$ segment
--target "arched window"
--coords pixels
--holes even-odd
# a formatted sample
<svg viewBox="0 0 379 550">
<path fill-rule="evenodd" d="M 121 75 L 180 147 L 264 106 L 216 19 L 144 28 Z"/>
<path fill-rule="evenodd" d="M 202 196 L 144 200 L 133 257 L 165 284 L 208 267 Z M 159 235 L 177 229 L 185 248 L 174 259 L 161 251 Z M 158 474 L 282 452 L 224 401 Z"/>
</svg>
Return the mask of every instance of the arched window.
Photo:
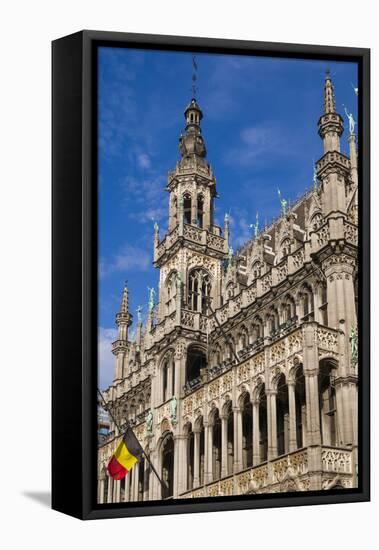
<svg viewBox="0 0 379 550">
<path fill-rule="evenodd" d="M 261 463 L 267 460 L 268 442 L 267 416 L 267 397 L 265 391 L 265 386 L 264 383 L 260 389 L 258 398 L 259 402 L 259 459 Z"/>
<path fill-rule="evenodd" d="M 312 218 L 311 222 L 311 226 L 314 231 L 315 231 L 322 225 L 323 221 L 323 217 L 321 213 L 319 212 L 317 212 Z"/>
<path fill-rule="evenodd" d="M 322 439 L 322 444 L 332 446 L 338 446 L 343 442 L 341 442 L 337 432 L 337 411 L 333 369 L 334 365 L 325 360 L 321 362 L 318 376 L 320 407 L 320 420 Z"/>
<path fill-rule="evenodd" d="M 255 317 L 251 328 L 252 332 L 252 343 L 256 342 L 259 339 L 263 337 L 263 323 L 260 317 Z"/>
<path fill-rule="evenodd" d="M 247 348 L 249 342 L 247 329 L 243 326 L 239 335 L 239 340 L 238 338 L 239 346 L 239 350 L 243 350 L 243 349 Z"/>
<path fill-rule="evenodd" d="M 227 421 L 227 475 L 231 475 L 233 473 L 234 451 L 234 423 L 232 403 L 233 402 L 229 401 L 226 407 Z"/>
<path fill-rule="evenodd" d="M 307 446 L 306 437 L 307 424 L 306 421 L 306 402 L 305 383 L 305 379 L 302 365 L 297 368 L 295 378 L 295 392 L 296 414 L 296 440 L 297 448 L 301 448 Z"/>
<path fill-rule="evenodd" d="M 234 294 L 234 285 L 232 282 L 228 284 L 226 291 L 227 298 L 228 300 L 233 298 Z"/>
<path fill-rule="evenodd" d="M 243 469 L 253 466 L 252 433 L 252 404 L 250 400 L 250 396 L 247 391 L 243 397 L 242 416 L 242 447 L 243 451 L 242 455 Z"/>
<path fill-rule="evenodd" d="M 206 355 L 205 355 L 204 351 L 200 349 L 195 346 L 190 346 L 187 351 L 186 370 L 186 383 L 191 385 L 196 383 L 200 378 L 201 374 L 201 370 L 207 367 Z"/>
<path fill-rule="evenodd" d="M 260 262 L 258 260 L 254 262 L 252 266 L 252 273 L 253 279 L 255 279 L 261 276 L 262 267 Z"/>
<path fill-rule="evenodd" d="M 162 470 L 161 474 L 163 481 L 167 484 L 167 489 L 164 495 L 162 493 L 162 498 L 173 496 L 174 469 L 174 442 L 172 434 L 168 433 L 164 440 L 162 444 Z"/>
<path fill-rule="evenodd" d="M 272 335 L 278 331 L 279 327 L 279 317 L 278 312 L 275 308 L 271 308 L 269 314 L 268 318 L 269 322 L 269 328 L 271 335 Z"/>
<path fill-rule="evenodd" d="M 169 363 L 168 359 L 166 359 L 163 364 L 162 371 L 162 388 L 163 392 L 162 399 L 164 403 L 168 398 L 168 377 Z"/>
<path fill-rule="evenodd" d="M 308 321 L 314 321 L 314 305 L 313 292 L 310 286 L 305 283 L 302 288 L 302 294 L 303 316 L 303 320 Z"/>
<path fill-rule="evenodd" d="M 291 242 L 289 238 L 287 238 L 283 240 L 281 246 L 281 259 L 285 258 L 289 253 L 290 255 Z"/>
<path fill-rule="evenodd" d="M 166 287 L 167 300 L 166 301 L 166 313 L 169 314 L 176 310 L 176 305 L 177 282 L 177 272 L 173 271 L 167 278 Z"/>
<path fill-rule="evenodd" d="M 322 324 L 326 326 L 328 325 L 328 312 L 327 307 L 328 309 L 327 296 L 327 288 L 326 284 L 322 283 L 321 283 L 319 287 L 320 308 L 319 306 L 321 320 Z"/>
<path fill-rule="evenodd" d="M 197 222 L 199 227 L 202 228 L 203 228 L 203 224 L 204 206 L 204 198 L 202 194 L 198 195 L 197 206 Z"/>
<path fill-rule="evenodd" d="M 201 312 L 203 315 L 207 314 L 207 303 L 211 293 L 211 284 L 208 272 L 200 268 L 196 268 L 191 271 L 189 275 L 188 292 L 188 306 L 190 310 Z"/>
<path fill-rule="evenodd" d="M 289 452 L 289 411 L 288 388 L 284 374 L 281 374 L 277 381 L 276 405 L 277 437 L 277 450 L 278 456 Z"/>
<path fill-rule="evenodd" d="M 186 486 L 187 484 L 187 490 L 192 490 L 194 485 L 194 433 L 192 429 L 192 425 L 190 422 L 184 426 L 184 430 L 187 437 L 187 481 Z"/>
<path fill-rule="evenodd" d="M 296 315 L 296 307 L 295 302 L 292 296 L 288 295 L 287 295 L 284 300 L 282 304 L 282 312 L 283 322 L 286 323 L 290 322 L 291 320 L 295 319 Z"/>
<path fill-rule="evenodd" d="M 221 475 L 221 462 L 222 458 L 221 445 L 221 421 L 218 409 L 215 409 L 212 414 L 210 423 L 212 431 L 212 479 L 215 480 L 220 479 Z"/>
<path fill-rule="evenodd" d="M 189 224 L 191 224 L 191 207 L 192 203 L 191 196 L 190 194 L 185 194 L 183 198 L 183 215 L 184 223 Z"/>
</svg>

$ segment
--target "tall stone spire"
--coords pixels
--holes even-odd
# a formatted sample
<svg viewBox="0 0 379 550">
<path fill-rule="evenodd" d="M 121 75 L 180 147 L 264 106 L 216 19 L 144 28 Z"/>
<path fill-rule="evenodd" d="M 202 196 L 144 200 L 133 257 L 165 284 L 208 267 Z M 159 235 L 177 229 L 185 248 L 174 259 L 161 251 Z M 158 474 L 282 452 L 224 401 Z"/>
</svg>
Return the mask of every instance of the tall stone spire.
<svg viewBox="0 0 379 550">
<path fill-rule="evenodd" d="M 318 122 L 318 132 L 324 143 L 324 154 L 328 152 L 335 151 L 340 152 L 340 137 L 342 134 L 344 129 L 342 116 L 336 112 L 336 106 L 334 93 L 334 89 L 329 71 L 328 71 L 325 78 L 324 93 L 324 112 L 321 116 Z"/>
<path fill-rule="evenodd" d="M 132 316 L 129 312 L 129 291 L 126 282 L 125 284 L 122 295 L 120 310 L 116 315 L 116 323 L 118 327 L 118 339 L 124 341 L 128 341 L 128 328 L 132 322 Z"/>
<path fill-rule="evenodd" d="M 333 85 L 330 74 L 328 71 L 325 78 L 324 91 L 324 112 L 321 116 L 318 122 L 318 132 L 323 141 L 323 155 L 316 165 L 316 176 L 321 185 L 320 189 L 322 194 L 322 206 L 325 216 L 331 215 L 335 216 L 337 211 L 346 216 L 346 186 L 350 178 L 350 159 L 340 151 L 340 138 L 344 130 L 344 122 L 342 116 L 336 112 L 336 104 Z"/>
<path fill-rule="evenodd" d="M 118 338 L 112 345 L 112 352 L 116 359 L 115 366 L 114 382 L 116 383 L 123 379 L 125 375 L 125 368 L 126 356 L 129 350 L 128 335 L 128 328 L 132 323 L 132 316 L 129 312 L 129 293 L 127 283 L 125 284 L 122 295 L 120 310 L 116 315 L 116 324 L 118 328 Z"/>
</svg>

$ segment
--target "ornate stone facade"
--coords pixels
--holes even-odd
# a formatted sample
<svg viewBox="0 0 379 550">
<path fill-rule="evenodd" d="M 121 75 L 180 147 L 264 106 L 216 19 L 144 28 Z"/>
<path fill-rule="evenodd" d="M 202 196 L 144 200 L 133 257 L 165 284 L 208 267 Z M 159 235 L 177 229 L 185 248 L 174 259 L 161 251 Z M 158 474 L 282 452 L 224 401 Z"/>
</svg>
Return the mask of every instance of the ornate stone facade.
<svg viewBox="0 0 379 550">
<path fill-rule="evenodd" d="M 138 321 L 135 341 L 129 341 L 128 330 L 132 320 L 128 308 L 128 289 L 124 289 L 121 308 L 115 319 L 120 332 L 112 350 L 115 356 L 115 378 L 105 393 L 106 403 L 121 430 L 128 421 L 168 488 L 165 497 L 192 498 L 238 494 L 318 490 L 357 486 L 357 429 L 358 371 L 356 331 L 357 271 L 357 155 L 354 135 L 349 136 L 350 158 L 340 152 L 340 137 L 343 131 L 343 118 L 335 112 L 334 90 L 329 76 L 325 77 L 325 108 L 318 125 L 325 152 L 318 162 L 316 186 L 232 256 L 229 246 L 229 221 L 226 215 L 223 229 L 215 225 L 213 215 L 216 181 L 207 159 L 200 124 L 202 112 L 194 99 L 185 110 L 186 128 L 180 139 L 181 159 L 168 177 L 169 227 L 167 235 L 161 240 L 156 226 L 154 237 L 154 264 L 160 270 L 159 301 L 151 310 L 145 327 Z M 107 441 L 98 448 L 98 498 L 100 503 L 162 499 L 162 488 L 144 458 L 122 481 L 112 482 L 105 469 L 117 443 L 118 429 L 113 423 Z"/>
</svg>

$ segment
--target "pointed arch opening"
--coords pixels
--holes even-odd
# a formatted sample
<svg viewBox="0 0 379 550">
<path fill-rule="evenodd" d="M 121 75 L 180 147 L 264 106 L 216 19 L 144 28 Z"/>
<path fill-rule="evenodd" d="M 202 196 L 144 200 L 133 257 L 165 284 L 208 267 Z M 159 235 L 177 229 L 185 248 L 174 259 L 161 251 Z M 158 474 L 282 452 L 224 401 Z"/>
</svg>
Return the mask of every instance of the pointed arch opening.
<svg viewBox="0 0 379 550">
<path fill-rule="evenodd" d="M 196 268 L 191 270 L 188 276 L 188 306 L 190 310 L 199 312 L 205 315 L 207 314 L 208 306 L 208 300 L 211 295 L 211 281 L 210 274 L 205 270 L 201 268 Z"/>
<path fill-rule="evenodd" d="M 218 409 L 215 409 L 211 414 L 211 426 L 212 448 L 212 478 L 214 481 L 220 479 L 221 475 L 221 462 L 222 458 L 221 454 L 221 420 Z"/>
<path fill-rule="evenodd" d="M 277 435 L 277 451 L 279 456 L 289 452 L 289 409 L 288 388 L 285 376 L 283 373 L 277 379 L 276 407 Z"/>
<path fill-rule="evenodd" d="M 336 395 L 334 382 L 335 378 L 335 370 L 337 365 L 333 362 L 328 360 L 323 360 L 320 364 L 318 379 L 320 408 L 320 421 L 322 442 L 324 445 L 337 446 L 340 444 L 340 438 L 338 433 L 337 414 Z"/>
<path fill-rule="evenodd" d="M 250 399 L 250 395 L 247 391 L 243 396 L 242 401 L 242 463 L 243 469 L 253 466 L 253 446 L 252 435 L 253 426 L 252 417 L 253 413 L 252 404 Z"/>
<path fill-rule="evenodd" d="M 301 448 L 306 446 L 306 402 L 305 379 L 302 365 L 299 365 L 296 370 L 295 377 L 295 393 L 296 415 L 296 440 L 297 448 Z"/>
<path fill-rule="evenodd" d="M 186 386 L 192 387 L 196 385 L 200 382 L 202 370 L 207 368 L 207 360 L 205 352 L 203 349 L 195 345 L 190 345 L 187 351 L 186 368 L 185 376 L 186 382 Z"/>
<path fill-rule="evenodd" d="M 192 199 L 191 195 L 189 193 L 185 193 L 183 197 L 183 219 L 184 223 L 189 224 L 191 224 L 191 217 Z"/>
<path fill-rule="evenodd" d="M 161 474 L 163 481 L 167 484 L 167 489 L 165 493 L 162 497 L 164 498 L 173 497 L 174 477 L 174 442 L 173 435 L 170 431 L 165 437 L 162 443 L 162 461 L 161 459 L 162 467 Z"/>
</svg>

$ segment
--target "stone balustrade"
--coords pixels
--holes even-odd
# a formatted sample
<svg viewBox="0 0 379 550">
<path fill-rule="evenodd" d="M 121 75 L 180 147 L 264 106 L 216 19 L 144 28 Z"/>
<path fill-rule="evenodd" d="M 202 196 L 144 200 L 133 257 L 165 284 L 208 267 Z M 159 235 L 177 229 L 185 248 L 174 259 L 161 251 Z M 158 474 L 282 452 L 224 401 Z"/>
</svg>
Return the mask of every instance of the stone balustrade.
<svg viewBox="0 0 379 550">
<path fill-rule="evenodd" d="M 303 448 L 273 460 L 225 477 L 185 492 L 180 495 L 181 498 L 197 498 L 213 496 L 226 496 L 237 494 L 269 493 L 285 483 L 290 482 L 289 491 L 307 491 L 310 487 L 310 478 L 312 474 L 309 463 L 308 450 Z M 323 488 L 326 490 L 331 473 L 343 475 L 344 486 L 349 487 L 352 479 L 352 450 L 321 446 L 317 450 L 322 469 Z"/>
</svg>

